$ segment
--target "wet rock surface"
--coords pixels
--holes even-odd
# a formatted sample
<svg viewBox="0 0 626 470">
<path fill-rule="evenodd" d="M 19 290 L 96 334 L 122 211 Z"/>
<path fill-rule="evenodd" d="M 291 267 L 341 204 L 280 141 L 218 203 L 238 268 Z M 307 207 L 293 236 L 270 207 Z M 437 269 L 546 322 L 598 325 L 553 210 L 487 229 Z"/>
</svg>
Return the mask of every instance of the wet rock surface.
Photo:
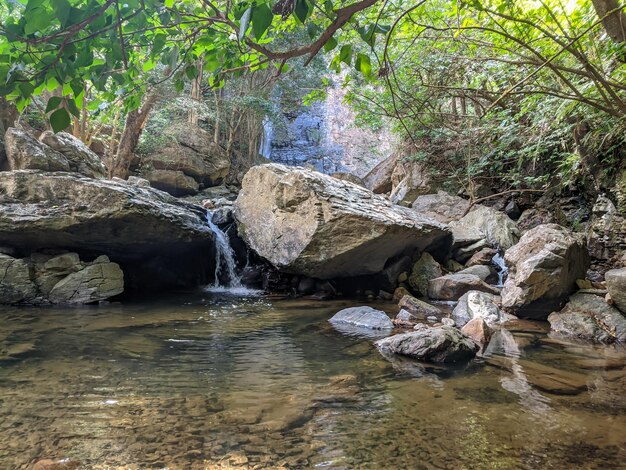
<svg viewBox="0 0 626 470">
<path fill-rule="evenodd" d="M 452 313 L 452 317 L 455 321 L 456 326 L 461 328 L 470 321 L 476 318 L 483 320 L 491 326 L 517 318 L 500 310 L 499 306 L 501 299 L 496 295 L 478 291 L 470 291 L 463 295 L 459 300 Z"/>
<path fill-rule="evenodd" d="M 379 273 L 389 259 L 405 251 L 445 247 L 450 241 L 450 234 L 444 226 L 433 220 L 416 214 L 412 211 L 392 204 L 386 199 L 358 186 L 313 171 L 273 164 L 254 167 L 246 174 L 237 200 L 235 214 L 240 235 L 255 252 L 283 271 L 324 279 Z"/>
<path fill-rule="evenodd" d="M 456 362 L 473 358 L 478 350 L 478 346 L 473 340 L 466 336 L 457 329 L 451 326 L 425 327 L 412 332 L 399 334 L 377 341 L 376 345 L 382 353 L 397 354 L 419 360 L 437 362 Z"/>
</svg>

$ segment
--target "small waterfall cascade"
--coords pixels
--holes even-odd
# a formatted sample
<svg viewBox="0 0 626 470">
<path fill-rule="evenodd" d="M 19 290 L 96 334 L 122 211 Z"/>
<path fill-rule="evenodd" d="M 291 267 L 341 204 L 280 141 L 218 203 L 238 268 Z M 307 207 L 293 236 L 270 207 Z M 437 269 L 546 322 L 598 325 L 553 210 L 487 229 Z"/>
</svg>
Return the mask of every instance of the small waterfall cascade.
<svg viewBox="0 0 626 470">
<path fill-rule="evenodd" d="M 272 151 L 272 143 L 274 131 L 272 121 L 266 117 L 263 122 L 263 133 L 260 144 L 259 153 L 262 156 L 268 159 L 272 158 L 271 157 Z"/>
<path fill-rule="evenodd" d="M 498 271 L 498 283 L 496 287 L 503 287 L 505 279 L 508 274 L 508 268 L 505 263 L 503 255 L 499 252 L 493 256 L 492 261 L 496 266 Z"/>
<path fill-rule="evenodd" d="M 212 288 L 239 288 L 242 286 L 240 277 L 237 273 L 235 255 L 227 236 L 212 220 L 213 212 L 207 211 L 207 219 L 208 225 L 215 237 L 215 249 L 216 247 L 215 261 L 216 265 L 215 270 L 215 281 Z M 225 284 L 221 284 L 221 279 L 225 280 Z"/>
</svg>

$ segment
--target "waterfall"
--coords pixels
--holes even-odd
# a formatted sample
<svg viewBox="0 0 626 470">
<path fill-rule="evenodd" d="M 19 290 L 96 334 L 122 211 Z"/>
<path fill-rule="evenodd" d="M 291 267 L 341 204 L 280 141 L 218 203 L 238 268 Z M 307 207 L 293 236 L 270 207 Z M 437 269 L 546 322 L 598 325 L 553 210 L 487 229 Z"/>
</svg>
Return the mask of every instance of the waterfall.
<svg viewBox="0 0 626 470">
<path fill-rule="evenodd" d="M 215 246 L 216 250 L 215 257 L 215 281 L 212 287 L 217 288 L 237 288 L 241 287 L 241 279 L 236 270 L 236 264 L 235 255 L 227 236 L 212 220 L 213 213 L 208 210 L 207 215 L 208 225 L 215 237 Z M 223 286 L 220 282 L 221 275 L 227 283 Z"/>
<path fill-rule="evenodd" d="M 498 283 L 496 287 L 503 287 L 505 279 L 508 273 L 508 269 L 505 263 L 504 257 L 498 252 L 493 256 L 492 261 L 498 269 Z"/>
<path fill-rule="evenodd" d="M 266 117 L 263 122 L 263 135 L 261 139 L 260 147 L 259 151 L 260 155 L 268 159 L 270 159 L 272 151 L 273 127 L 272 121 Z"/>
</svg>

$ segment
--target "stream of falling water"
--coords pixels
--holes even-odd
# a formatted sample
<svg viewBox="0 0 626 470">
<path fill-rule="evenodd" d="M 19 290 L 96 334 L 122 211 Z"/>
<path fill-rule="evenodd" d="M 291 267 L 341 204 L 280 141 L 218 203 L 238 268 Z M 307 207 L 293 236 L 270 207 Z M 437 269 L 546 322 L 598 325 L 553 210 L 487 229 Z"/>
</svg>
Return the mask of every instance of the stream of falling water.
<svg viewBox="0 0 626 470">
<path fill-rule="evenodd" d="M 211 288 L 242 288 L 241 279 L 237 272 L 235 255 L 227 236 L 212 220 L 212 212 L 207 211 L 207 221 L 209 226 L 215 237 L 215 281 Z M 221 283 L 223 279 L 224 284 Z"/>
</svg>

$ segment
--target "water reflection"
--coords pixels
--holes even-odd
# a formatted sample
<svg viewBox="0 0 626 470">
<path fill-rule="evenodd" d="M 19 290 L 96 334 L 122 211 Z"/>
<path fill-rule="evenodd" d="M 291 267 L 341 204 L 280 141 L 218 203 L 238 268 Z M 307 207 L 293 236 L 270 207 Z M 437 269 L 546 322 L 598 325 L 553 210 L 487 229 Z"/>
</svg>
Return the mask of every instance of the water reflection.
<svg viewBox="0 0 626 470">
<path fill-rule="evenodd" d="M 607 468 L 626 458 L 626 436 L 620 431 L 626 424 L 624 355 L 618 350 L 552 342 L 540 331 L 499 331 L 482 359 L 459 367 L 439 367 L 395 357 L 386 359 L 379 354 L 368 335 L 340 332 L 328 325 L 327 319 L 350 302 L 273 301 L 206 294 L 144 303 L 68 309 L 6 309 L 0 312 L 0 468 L 25 468 L 38 459 L 70 458 L 85 468 L 128 466 L 132 468 L 313 468 L 565 468 Z"/>
</svg>

